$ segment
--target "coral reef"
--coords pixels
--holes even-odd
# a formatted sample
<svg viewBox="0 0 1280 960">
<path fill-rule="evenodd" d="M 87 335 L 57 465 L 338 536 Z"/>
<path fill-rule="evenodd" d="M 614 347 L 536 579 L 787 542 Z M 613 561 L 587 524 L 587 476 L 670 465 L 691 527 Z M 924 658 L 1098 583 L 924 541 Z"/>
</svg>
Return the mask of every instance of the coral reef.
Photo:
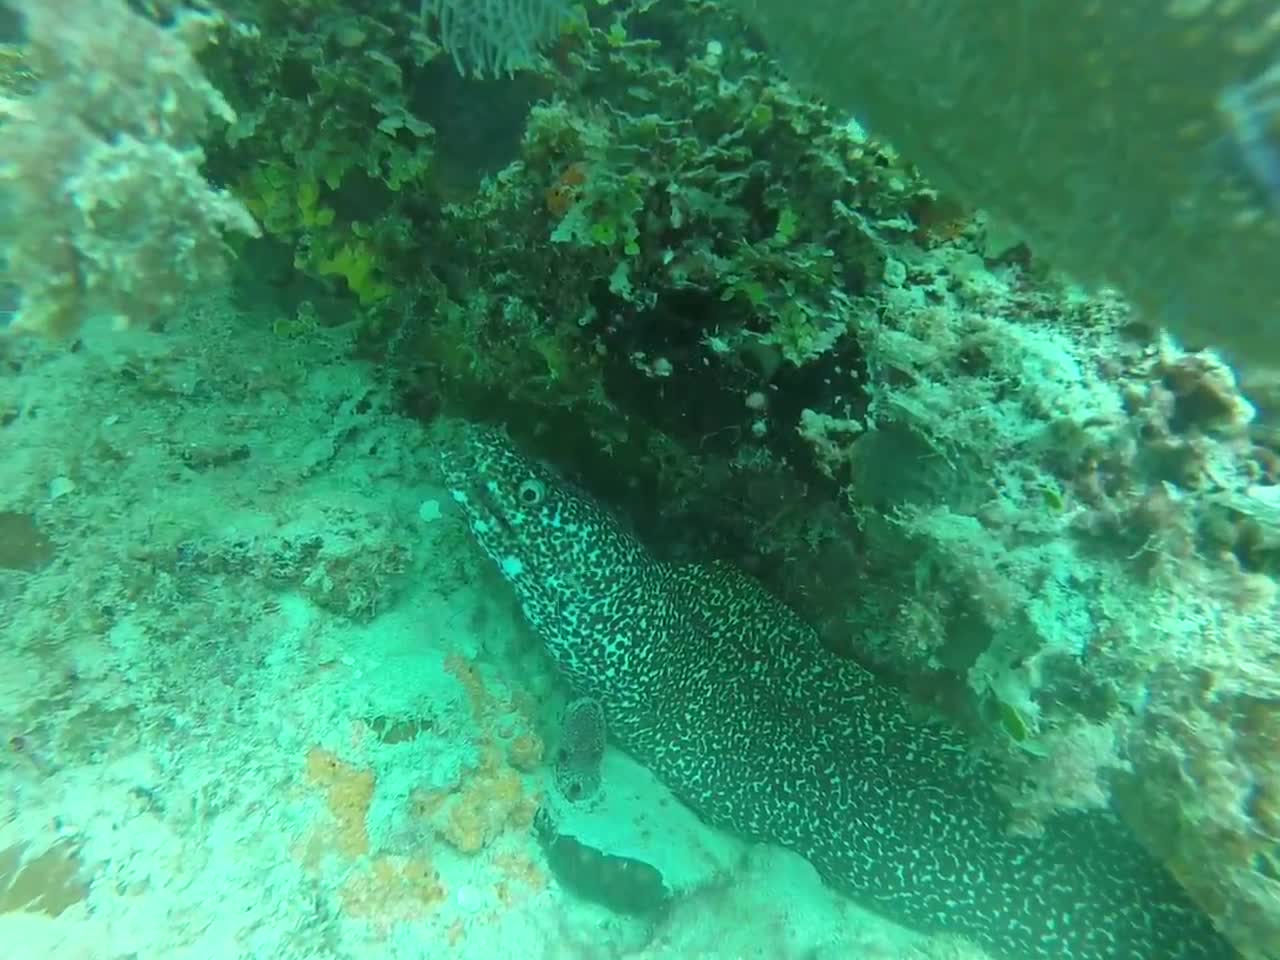
<svg viewBox="0 0 1280 960">
<path fill-rule="evenodd" d="M 27 4 L 31 44 L 5 50 L 3 153 L 19 216 L 7 217 L 7 270 L 22 282 L 20 303 L 0 289 L 0 316 L 20 326 L 75 332 L 96 311 L 149 319 L 197 281 L 217 276 L 232 232 L 243 312 L 215 323 L 193 310 L 209 344 L 128 335 L 57 360 L 15 338 L 0 338 L 0 418 L 11 476 L 0 497 L 0 616 L 25 657 L 42 665 L 79 638 L 145 645 L 173 717 L 201 716 L 212 690 L 235 685 L 252 632 L 301 600 L 356 629 L 397 614 L 424 562 L 418 504 L 376 505 L 373 492 L 431 471 L 399 417 L 433 420 L 442 410 L 501 421 L 639 531 L 662 560 L 723 559 L 750 571 L 818 627 L 827 646 L 902 684 L 920 703 L 966 725 L 997 769 L 1018 830 L 1034 833 L 1059 811 L 1115 805 L 1245 951 L 1263 957 L 1280 936 L 1274 749 L 1280 533 L 1280 390 L 1151 329 L 1169 303 L 1195 303 L 1158 279 L 1171 271 L 1202 287 L 1213 264 L 1253 270 L 1270 215 L 1247 221 L 1240 256 L 1207 255 L 1187 270 L 1106 220 L 1067 237 L 1031 216 L 1057 194 L 1005 174 L 1026 159 L 996 138 L 1003 117 L 970 122 L 963 134 L 1002 154 L 977 185 L 955 176 L 956 197 L 1031 217 L 1027 237 L 937 191 L 912 165 L 933 155 L 916 128 L 891 147 L 809 94 L 763 52 L 766 40 L 713 0 L 596 2 L 532 31 L 512 61 L 462 35 L 452 5 L 226 0 L 224 23 L 171 2 Z M 532 654 L 477 642 L 448 661 L 472 709 L 466 759 L 403 784 L 388 764 L 329 741 L 312 745 L 310 796 L 326 804 L 342 792 L 352 912 L 403 916 L 438 900 L 433 862 L 501 857 L 532 818 L 545 759 L 541 729 L 556 691 Z M 23 741 L 23 769 L 55 772 L 133 738 L 146 711 L 112 697 L 83 701 L 72 669 L 5 719 Z M 1224 115 L 1231 208 L 1260 211 L 1251 123 L 1274 77 L 1250 60 Z M 348 710 L 389 756 L 435 737 L 430 710 Z M 1233 319 L 1232 270 L 1220 270 L 1181 329 Z M 47 400 L 69 368 L 110 414 L 73 419 Z M 1085 293 L 1053 272 L 1057 265 L 1147 290 L 1162 302 L 1131 305 L 1110 292 Z M 325 649 L 310 668 L 318 678 L 355 675 L 348 654 Z M 178 689 L 179 650 L 198 662 L 206 687 Z M 840 59 L 851 103 L 875 80 Z M 39 629 L 17 623 L 18 606 L 59 612 Z M 469 575 L 456 541 L 438 548 L 458 565 L 440 589 Z M 1107 268 L 1055 259 L 1065 243 Z M 71 567 L 87 573 L 54 591 L 46 578 Z M 89 563 L 78 545 L 113 530 Z M 507 895 L 535 888 L 514 865 Z M 1080 136 L 1091 163 L 1118 158 Z M 398 822 L 400 844 L 379 845 L 385 822 Z M 88 79 L 113 76 L 108 104 Z M 369 361 L 340 381 L 334 362 Z M 193 61 L 187 39 L 216 36 Z M 108 513 L 85 506 L 115 491 Z M 438 848 L 423 860 L 408 836 Z M 214 510 L 212 488 L 236 506 Z M 149 243 L 125 244 L 142 223 Z"/>
<path fill-rule="evenodd" d="M 129 10 L 121 0 L 89 0 L 71 5 L 25 2 L 26 60 L 36 78 L 31 91 L 0 100 L 4 134 L 0 142 L 0 182 L 5 187 L 4 256 L 8 272 L 21 288 L 22 299 L 12 323 L 15 328 L 62 334 L 74 333 L 88 316 L 104 314 L 132 322 L 149 322 L 200 286 L 206 286 L 222 275 L 227 248 L 223 233 L 257 234 L 259 227 L 238 201 L 203 178 L 201 139 L 208 135 L 211 120 L 234 123 L 235 113 L 197 67 L 192 49 L 204 43 L 219 23 L 215 17 L 185 11 L 171 29 L 161 28 Z"/>
<path fill-rule="evenodd" d="M 1271 255 L 1280 232 L 1275 125 L 1280 46 L 1270 4 L 1264 1 L 1175 3 L 1147 0 L 1092 11 L 1073 6 L 1026 8 L 1007 18 L 993 16 L 982 0 L 919 2 L 891 7 L 875 1 L 824 0 L 799 11 L 785 0 L 731 0 L 755 22 L 800 76 L 831 101 L 864 117 L 923 167 L 932 180 L 964 201 L 998 215 L 1023 233 L 1033 250 L 1092 285 L 1116 284 L 1149 315 L 1183 334 L 1193 346 L 1230 347 L 1245 370 L 1280 367 L 1275 316 L 1280 298 Z"/>
<path fill-rule="evenodd" d="M 746 566 L 819 626 L 828 645 L 902 682 L 918 699 L 968 725 L 1002 767 L 1018 830 L 1034 831 L 1057 810 L 1146 803 L 1161 813 L 1142 824 L 1153 849 L 1199 834 L 1194 782 L 1146 775 L 1176 760 L 1159 733 L 1154 704 L 1194 688 L 1204 668 L 1233 688 L 1200 624 L 1221 621 L 1230 636 L 1272 635 L 1277 559 L 1274 496 L 1280 450 L 1269 393 L 1246 397 L 1219 360 L 1160 339 L 1143 316 L 1111 294 L 1086 295 L 1052 274 L 1043 248 L 941 195 L 897 152 L 793 86 L 719 3 L 634 3 L 590 8 L 517 80 L 544 98 L 520 117 L 515 156 L 470 187 L 445 176 L 453 144 L 420 91 L 445 88 L 438 21 L 400 22 L 401 12 L 329 10 L 305 19 L 245 2 L 232 12 L 245 25 L 208 67 L 246 121 L 215 159 L 295 263 L 319 282 L 338 276 L 363 324 L 362 345 L 394 374 L 405 408 L 428 419 L 445 406 L 501 420 L 648 531 L 658 552 L 675 557 L 720 555 Z M 1178 874 L 1222 920 L 1223 889 L 1271 889 L 1249 843 L 1224 846 Z M 480 793 L 514 796 L 502 767 L 531 768 L 506 747 L 478 767 Z M 504 800 L 454 833 L 472 848 L 502 829 Z M 334 302 L 302 291 L 300 336 L 335 312 Z M 1245 748 L 1231 762 L 1246 782 L 1270 777 Z M 1248 673 L 1270 676 L 1257 640 L 1241 649 Z M 1239 942 L 1266 940 L 1264 924 L 1235 915 Z M 1234 801 L 1217 818 L 1252 836 Z M 1203 599 L 1190 607 L 1177 588 L 1194 582 Z M 305 76 L 305 98 L 280 78 Z M 479 794 L 462 806 L 489 809 Z"/>
<path fill-rule="evenodd" d="M 479 76 L 508 74 L 535 65 L 538 47 L 555 37 L 572 8 L 566 0 L 425 0 L 421 11 L 437 20 L 442 42 L 451 55 L 460 72 Z"/>
<path fill-rule="evenodd" d="M 424 213 L 439 205 L 440 173 L 435 158 L 435 130 L 421 115 L 429 99 L 426 75 L 440 51 L 425 36 L 416 4 L 384 4 L 358 10 L 336 3 L 292 5 L 250 0 L 234 0 L 221 6 L 230 24 L 215 55 L 206 58 L 208 74 L 236 110 L 236 122 L 209 144 L 210 167 L 219 172 L 262 225 L 265 237 L 242 248 L 255 270 L 237 279 L 267 302 L 285 292 L 282 305 L 300 327 L 345 323 L 354 305 L 372 328 L 396 328 L 415 310 L 424 281 L 419 275 L 437 259 L 431 234 L 419 228 Z"/>
</svg>

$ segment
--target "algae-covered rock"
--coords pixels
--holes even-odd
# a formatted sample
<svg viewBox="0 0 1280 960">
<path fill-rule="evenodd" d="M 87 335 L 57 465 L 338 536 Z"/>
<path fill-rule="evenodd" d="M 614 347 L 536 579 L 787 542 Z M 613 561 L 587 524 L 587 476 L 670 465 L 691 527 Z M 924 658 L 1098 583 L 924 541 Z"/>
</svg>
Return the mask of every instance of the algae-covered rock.
<svg viewBox="0 0 1280 960">
<path fill-rule="evenodd" d="M 889 138 L 940 187 L 1016 226 L 1033 249 L 1089 284 L 1114 284 L 1159 320 L 1192 341 L 1230 348 L 1251 364 L 1280 365 L 1276 315 L 1280 305 L 1280 274 L 1272 268 L 1279 231 L 1280 172 L 1275 137 L 1280 41 L 1273 5 L 1263 0 L 1174 2 L 1147 0 L 1104 4 L 1040 3 L 992 4 L 983 0 L 823 0 L 799 5 L 783 0 L 736 0 L 816 91 L 866 120 L 875 134 Z"/>
</svg>

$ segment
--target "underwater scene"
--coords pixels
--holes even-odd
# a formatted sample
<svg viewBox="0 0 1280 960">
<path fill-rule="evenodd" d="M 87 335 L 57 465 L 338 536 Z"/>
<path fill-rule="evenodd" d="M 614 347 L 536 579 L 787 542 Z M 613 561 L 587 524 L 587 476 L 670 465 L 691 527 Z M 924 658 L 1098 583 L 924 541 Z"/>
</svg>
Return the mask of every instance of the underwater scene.
<svg viewBox="0 0 1280 960">
<path fill-rule="evenodd" d="M 0 960 L 1280 960 L 1280 7 L 1255 0 L 0 0 Z"/>
</svg>

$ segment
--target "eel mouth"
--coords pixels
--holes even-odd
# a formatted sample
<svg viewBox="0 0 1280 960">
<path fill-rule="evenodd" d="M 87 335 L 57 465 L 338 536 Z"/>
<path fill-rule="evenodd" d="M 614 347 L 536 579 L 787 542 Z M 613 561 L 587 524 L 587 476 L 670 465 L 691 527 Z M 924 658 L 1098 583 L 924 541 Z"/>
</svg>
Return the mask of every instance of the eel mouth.
<svg viewBox="0 0 1280 960">
<path fill-rule="evenodd" d="M 478 483 L 471 490 L 468 495 L 472 500 L 473 507 L 478 513 L 482 512 L 490 523 L 500 528 L 506 534 L 511 537 L 515 537 L 516 533 L 515 529 L 494 493 L 490 490 L 486 484 Z"/>
<path fill-rule="evenodd" d="M 491 451 L 486 450 L 486 432 L 468 425 L 457 432 L 443 446 L 439 461 L 446 486 L 451 496 L 463 510 L 474 535 L 486 550 L 502 562 L 515 561 L 526 571 L 536 564 L 536 559 L 526 547 L 520 528 L 511 518 L 512 505 L 505 501 L 501 493 L 503 482 L 493 471 L 495 461 Z"/>
<path fill-rule="evenodd" d="M 480 501 L 480 493 L 485 487 L 485 471 L 477 437 L 472 429 L 464 428 L 454 431 L 440 444 L 439 465 L 446 486 L 455 499 L 465 498 L 472 507 Z"/>
</svg>

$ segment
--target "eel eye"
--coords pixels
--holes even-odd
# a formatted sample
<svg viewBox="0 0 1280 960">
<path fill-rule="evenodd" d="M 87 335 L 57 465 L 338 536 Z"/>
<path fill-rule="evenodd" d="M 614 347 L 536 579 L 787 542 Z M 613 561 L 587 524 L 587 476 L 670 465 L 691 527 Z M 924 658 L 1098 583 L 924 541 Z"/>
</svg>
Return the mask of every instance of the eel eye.
<svg viewBox="0 0 1280 960">
<path fill-rule="evenodd" d="M 527 480 L 522 483 L 518 489 L 518 497 L 522 504 L 533 506 L 541 502 L 545 494 L 545 487 L 540 481 L 534 480 Z"/>
</svg>

